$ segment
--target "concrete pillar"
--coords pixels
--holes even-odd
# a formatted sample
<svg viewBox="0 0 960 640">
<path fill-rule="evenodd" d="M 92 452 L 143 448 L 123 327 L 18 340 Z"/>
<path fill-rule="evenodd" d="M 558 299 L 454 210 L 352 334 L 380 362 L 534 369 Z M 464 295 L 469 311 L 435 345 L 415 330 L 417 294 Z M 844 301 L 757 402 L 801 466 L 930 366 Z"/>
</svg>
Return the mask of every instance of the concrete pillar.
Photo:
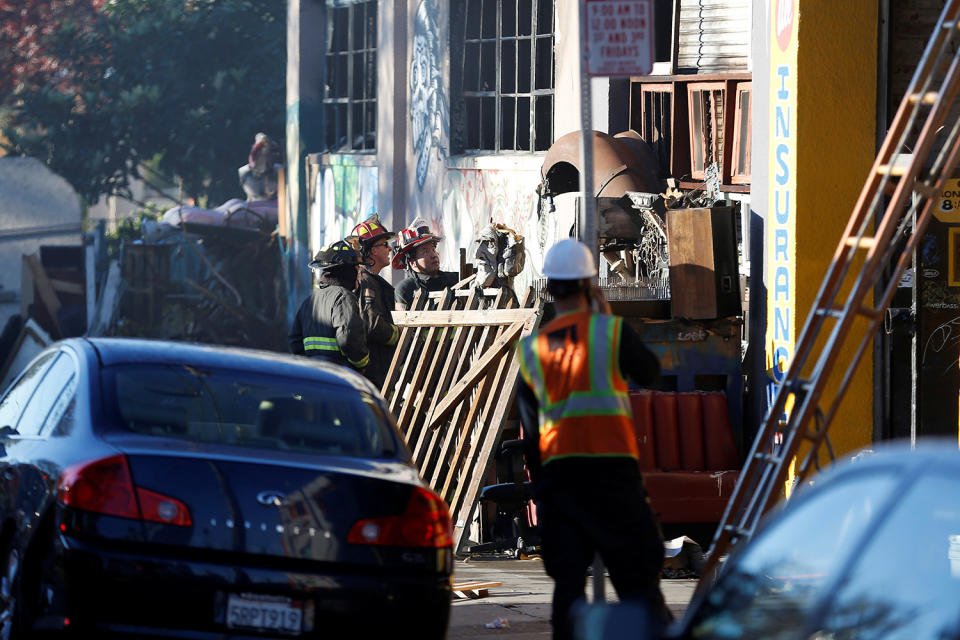
<svg viewBox="0 0 960 640">
<path fill-rule="evenodd" d="M 321 148 L 323 127 L 321 101 L 322 68 L 324 47 L 325 17 L 324 3 L 313 0 L 289 0 L 287 20 L 286 119 L 286 218 L 288 227 L 285 231 L 288 242 L 284 266 L 287 277 L 288 321 L 292 322 L 293 315 L 310 288 L 310 277 L 307 265 L 310 259 L 307 207 L 309 202 L 306 166 L 306 154 Z"/>
</svg>

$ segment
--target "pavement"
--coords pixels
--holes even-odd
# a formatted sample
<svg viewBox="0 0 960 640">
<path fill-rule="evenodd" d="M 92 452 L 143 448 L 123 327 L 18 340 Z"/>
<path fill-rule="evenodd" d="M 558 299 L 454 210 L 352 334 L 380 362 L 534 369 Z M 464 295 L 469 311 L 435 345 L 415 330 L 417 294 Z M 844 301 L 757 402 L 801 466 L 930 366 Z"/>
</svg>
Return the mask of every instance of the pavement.
<svg viewBox="0 0 960 640">
<path fill-rule="evenodd" d="M 452 640 L 467 640 L 508 636 L 515 639 L 551 638 L 550 610 L 553 586 L 552 580 L 544 573 L 541 559 L 486 559 L 475 558 L 454 563 L 454 583 L 478 581 L 503 582 L 502 586 L 490 588 L 486 598 L 455 600 L 452 604 L 447 639 Z M 683 614 L 697 583 L 695 579 L 662 580 L 660 585 L 667 603 L 677 618 Z M 605 591 L 606 601 L 616 601 L 615 591 L 607 578 Z M 509 627 L 488 629 L 486 625 L 500 619 L 506 620 Z M 592 600 L 592 579 L 587 578 L 587 597 Z"/>
</svg>

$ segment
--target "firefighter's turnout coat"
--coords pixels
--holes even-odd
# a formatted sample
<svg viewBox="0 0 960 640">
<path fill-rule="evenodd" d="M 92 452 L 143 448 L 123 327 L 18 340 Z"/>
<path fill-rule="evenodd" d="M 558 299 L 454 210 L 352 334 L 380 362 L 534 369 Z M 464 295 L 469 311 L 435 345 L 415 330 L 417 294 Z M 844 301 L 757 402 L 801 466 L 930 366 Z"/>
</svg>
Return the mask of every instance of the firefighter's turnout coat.
<svg viewBox="0 0 960 640">
<path fill-rule="evenodd" d="M 363 374 L 379 388 L 383 385 L 399 336 L 399 328 L 394 324 L 391 311 L 395 304 L 394 288 L 383 278 L 365 266 L 361 266 L 359 274 L 358 294 L 361 315 L 367 335 L 370 362 Z"/>
<path fill-rule="evenodd" d="M 295 354 L 318 357 L 359 370 L 365 369 L 370 361 L 366 334 L 355 295 L 347 288 L 334 284 L 320 283 L 300 306 L 288 336 L 291 350 Z"/>
</svg>

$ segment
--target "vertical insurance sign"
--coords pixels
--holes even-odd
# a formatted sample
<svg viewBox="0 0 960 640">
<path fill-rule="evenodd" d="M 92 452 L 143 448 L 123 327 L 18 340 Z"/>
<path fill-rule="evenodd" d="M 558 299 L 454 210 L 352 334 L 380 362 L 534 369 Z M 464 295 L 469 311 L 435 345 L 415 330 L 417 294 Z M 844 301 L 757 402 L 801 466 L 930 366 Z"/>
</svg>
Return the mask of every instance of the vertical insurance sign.
<svg viewBox="0 0 960 640">
<path fill-rule="evenodd" d="M 768 256 L 766 269 L 767 309 L 766 359 L 770 380 L 768 387 L 768 406 L 773 404 L 776 384 L 783 380 L 794 351 L 796 331 L 796 248 L 797 58 L 797 0 L 777 0 L 771 3 L 773 9 L 770 44 L 770 118 L 769 193 L 766 224 L 766 251 Z"/>
<path fill-rule="evenodd" d="M 652 0 L 585 0 L 588 62 L 588 75 L 604 77 L 644 75 L 651 73 L 654 55 Z"/>
</svg>

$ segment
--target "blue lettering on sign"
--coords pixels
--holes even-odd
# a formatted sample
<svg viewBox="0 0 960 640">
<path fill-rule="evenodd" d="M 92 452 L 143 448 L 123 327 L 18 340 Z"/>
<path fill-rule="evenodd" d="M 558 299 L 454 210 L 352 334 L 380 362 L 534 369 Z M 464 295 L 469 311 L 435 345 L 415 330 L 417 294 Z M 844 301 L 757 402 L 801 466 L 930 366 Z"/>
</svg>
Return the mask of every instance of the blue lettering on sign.
<svg viewBox="0 0 960 640">
<path fill-rule="evenodd" d="M 785 65 L 780 65 L 777 70 L 777 73 L 780 78 L 781 86 L 777 93 L 777 98 L 780 100 L 787 100 L 789 97 L 789 92 L 786 86 L 786 81 L 790 74 L 789 66 Z"/>
<path fill-rule="evenodd" d="M 787 341 L 789 338 L 789 315 L 784 307 L 776 307 L 774 317 L 774 329 L 775 327 L 774 338 L 775 341 Z"/>
<path fill-rule="evenodd" d="M 783 302 L 789 302 L 789 272 L 786 266 L 777 266 L 774 287 L 774 298 L 775 302 L 780 302 L 781 293 L 783 295 Z"/>
<path fill-rule="evenodd" d="M 782 382 L 785 376 L 786 363 L 789 362 L 789 350 L 784 346 L 780 346 L 774 352 L 772 372 L 777 383 Z M 782 361 L 784 364 L 784 369 L 781 369 L 780 364 Z"/>
<path fill-rule="evenodd" d="M 780 169 L 775 177 L 776 183 L 782 186 L 786 184 L 789 178 L 789 168 L 788 168 L 785 156 L 789 155 L 789 148 L 785 143 L 781 143 L 777 147 L 775 152 L 777 163 Z"/>
<path fill-rule="evenodd" d="M 776 220 L 779 224 L 783 225 L 787 224 L 789 213 L 790 190 L 776 189 L 775 192 L 775 210 Z M 783 210 L 781 210 L 781 196 L 783 196 L 782 200 L 783 204 Z"/>
<path fill-rule="evenodd" d="M 786 229 L 776 229 L 775 234 L 775 260 L 789 261 L 787 250 L 788 244 L 788 237 Z"/>
<path fill-rule="evenodd" d="M 776 122 L 775 133 L 776 137 L 781 138 L 790 138 L 790 133 L 789 125 L 790 119 L 790 109 L 789 104 L 785 107 L 781 105 L 777 105 L 775 111 L 775 124 Z"/>
</svg>

